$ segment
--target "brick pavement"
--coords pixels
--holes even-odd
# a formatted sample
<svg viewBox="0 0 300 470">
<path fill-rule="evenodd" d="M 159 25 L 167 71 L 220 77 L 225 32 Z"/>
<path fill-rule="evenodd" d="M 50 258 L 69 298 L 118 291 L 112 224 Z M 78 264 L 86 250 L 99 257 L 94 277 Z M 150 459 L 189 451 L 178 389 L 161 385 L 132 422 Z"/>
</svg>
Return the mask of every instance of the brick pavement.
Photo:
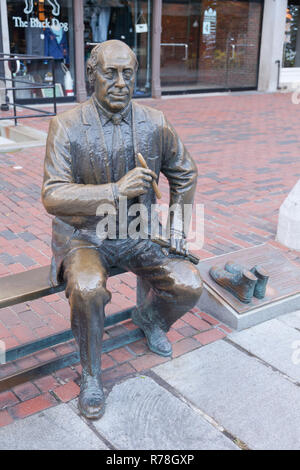
<svg viewBox="0 0 300 470">
<path fill-rule="evenodd" d="M 205 204 L 205 245 L 197 252 L 203 258 L 226 253 L 267 242 L 278 248 L 283 249 L 274 241 L 280 204 L 300 176 L 298 124 L 300 116 L 300 107 L 293 104 L 289 94 L 242 94 L 230 96 L 176 98 L 159 100 L 148 100 L 143 103 L 163 110 L 176 128 L 198 165 L 199 177 L 196 202 Z M 34 148 L 20 152 L 0 155 L 0 277 L 50 263 L 51 217 L 46 214 L 40 201 L 44 148 Z M 68 305 L 62 293 L 0 310 L 0 338 L 8 348 L 70 328 Z M 79 365 L 61 370 L 50 376 L 16 387 L 12 390 L 0 394 L 0 426 L 8 424 L 13 420 L 69 400 L 78 394 Z M 174 357 L 217 340 L 228 333 L 228 328 L 203 312 L 195 308 L 174 325 L 169 334 L 170 339 L 173 343 Z M 105 386 L 110 388 L 115 382 L 167 360 L 148 352 L 143 339 L 134 344 L 103 355 L 103 375 Z M 109 288 L 113 294 L 112 301 L 107 310 L 108 314 L 133 305 L 135 301 L 135 279 L 132 273 L 109 279 Z M 1 376 L 74 350 L 76 345 L 72 342 L 51 348 L 0 368 Z M 115 336 L 118 331 L 135 328 L 130 321 L 107 330 L 106 337 Z M 26 120 L 26 124 L 47 131 L 48 121 L 46 117 L 42 120 Z M 168 200 L 168 189 L 166 181 L 162 177 L 160 184 L 164 199 Z M 299 263 L 298 253 L 289 252 L 292 258 Z"/>
</svg>

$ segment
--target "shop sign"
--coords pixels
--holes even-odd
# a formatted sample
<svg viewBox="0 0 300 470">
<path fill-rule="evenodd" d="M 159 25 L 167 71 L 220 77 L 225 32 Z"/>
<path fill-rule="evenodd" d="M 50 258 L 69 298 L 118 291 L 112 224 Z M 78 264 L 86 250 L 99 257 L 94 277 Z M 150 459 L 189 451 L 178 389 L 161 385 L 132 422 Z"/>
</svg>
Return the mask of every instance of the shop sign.
<svg viewBox="0 0 300 470">
<path fill-rule="evenodd" d="M 217 14 L 216 10 L 214 10 L 211 8 L 207 9 L 209 10 L 205 10 L 204 14 L 203 25 L 203 35 L 215 35 L 216 31 Z"/>
<path fill-rule="evenodd" d="M 210 8 L 206 10 L 205 9 L 203 21 L 202 36 L 202 40 L 206 47 L 206 55 L 207 57 L 211 57 L 212 52 L 215 47 L 216 41 L 216 32 L 217 14 L 216 10 Z"/>
<path fill-rule="evenodd" d="M 60 12 L 60 6 L 57 0 L 46 0 L 50 5 L 52 8 L 52 14 L 55 16 L 59 16 Z M 25 5 L 24 12 L 25 14 L 29 14 L 32 13 L 34 6 L 34 0 L 25 0 Z"/>
<path fill-rule="evenodd" d="M 52 20 L 45 19 L 44 21 L 40 21 L 37 17 L 32 17 L 28 19 L 24 19 L 19 16 L 14 16 L 13 19 L 14 23 L 14 27 L 19 28 L 46 28 L 63 29 L 66 33 L 69 28 L 67 22 L 61 22 L 56 18 L 52 18 Z M 59 16 L 61 7 L 57 0 L 45 0 L 52 8 L 52 14 L 55 16 Z M 32 13 L 34 8 L 34 0 L 25 0 L 24 12 L 27 16 Z"/>
<path fill-rule="evenodd" d="M 14 26 L 16 28 L 54 28 L 59 29 L 57 28 L 63 29 L 66 33 L 69 29 L 69 27 L 67 22 L 60 22 L 57 18 L 53 18 L 50 22 L 47 18 L 43 21 L 41 21 L 37 18 L 32 17 L 27 20 L 25 20 L 20 17 L 13 16 Z"/>
</svg>

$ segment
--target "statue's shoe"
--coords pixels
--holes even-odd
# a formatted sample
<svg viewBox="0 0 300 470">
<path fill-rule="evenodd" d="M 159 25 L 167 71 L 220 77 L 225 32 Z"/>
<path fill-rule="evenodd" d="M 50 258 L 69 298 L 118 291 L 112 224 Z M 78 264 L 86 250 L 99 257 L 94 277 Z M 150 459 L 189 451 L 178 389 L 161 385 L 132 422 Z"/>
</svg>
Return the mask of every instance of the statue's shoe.
<svg viewBox="0 0 300 470">
<path fill-rule="evenodd" d="M 242 302 L 245 303 L 250 303 L 252 299 L 257 281 L 256 276 L 251 272 L 245 269 L 240 272 L 235 274 L 228 271 L 222 268 L 218 267 L 212 267 L 209 272 L 212 279 L 222 287 L 230 292 Z"/>
<path fill-rule="evenodd" d="M 83 370 L 81 379 L 80 396 L 79 394 L 78 406 L 80 413 L 84 416 L 89 419 L 98 419 L 103 416 L 105 408 L 105 398 L 102 386 L 100 375 L 96 376 L 92 376 Z"/>
<path fill-rule="evenodd" d="M 266 289 L 269 278 L 268 274 L 264 268 L 258 265 L 257 265 L 249 270 L 257 277 L 257 283 L 256 283 L 253 295 L 259 299 L 263 299 L 266 294 Z M 228 261 L 225 266 L 225 269 L 229 272 L 234 274 L 238 274 L 241 276 L 243 271 L 245 268 L 241 265 L 233 261 Z"/>
<path fill-rule="evenodd" d="M 263 267 L 259 266 L 254 266 L 250 271 L 256 276 L 258 280 L 254 291 L 254 296 L 258 299 L 262 299 L 265 297 L 266 293 L 266 289 L 269 278 L 269 276 L 267 272 Z"/>
<path fill-rule="evenodd" d="M 157 354 L 162 356 L 167 357 L 172 355 L 172 346 L 167 337 L 164 331 L 156 324 L 148 322 L 143 321 L 138 312 L 135 308 L 132 314 L 132 320 L 135 325 L 142 329 L 144 333 L 147 340 L 148 346 L 151 351 Z"/>
</svg>

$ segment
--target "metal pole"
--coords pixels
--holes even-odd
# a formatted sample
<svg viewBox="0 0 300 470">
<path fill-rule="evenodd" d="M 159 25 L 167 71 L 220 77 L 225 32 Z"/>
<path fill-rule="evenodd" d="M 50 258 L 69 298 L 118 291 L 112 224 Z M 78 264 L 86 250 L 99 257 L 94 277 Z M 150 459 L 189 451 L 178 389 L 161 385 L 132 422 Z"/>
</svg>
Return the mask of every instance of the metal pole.
<svg viewBox="0 0 300 470">
<path fill-rule="evenodd" d="M 55 67 L 55 60 L 56 59 L 52 58 L 52 83 L 54 87 L 53 88 L 53 101 L 54 111 L 55 115 L 57 113 L 56 98 L 56 84 Z"/>
<path fill-rule="evenodd" d="M 84 46 L 84 21 L 83 0 L 76 0 L 73 2 L 74 12 L 74 21 L 75 43 L 75 74 L 76 98 L 78 102 L 84 102 L 87 98 L 87 94 L 85 80 L 85 69 Z"/>
<path fill-rule="evenodd" d="M 146 90 L 150 89 L 150 59 L 151 49 L 150 45 L 151 35 L 151 26 L 152 28 L 151 21 L 151 4 L 150 0 L 148 0 L 148 6 L 147 13 L 148 23 L 147 42 L 147 63 L 146 78 L 146 82 L 145 86 Z"/>
<path fill-rule="evenodd" d="M 153 0 L 153 13 L 152 44 L 152 98 L 161 98 L 162 90 L 161 92 L 160 63 L 161 33 L 162 31 L 161 25 L 162 17 L 162 0 Z"/>
<path fill-rule="evenodd" d="M 1 16 L 0 14 L 1 19 L 0 32 L 2 32 L 3 52 L 3 53 L 8 54 L 10 54 L 10 49 L 9 34 L 8 23 L 7 6 L 7 2 L 5 1 L 0 0 L 0 6 Z M 4 60 L 4 70 L 5 78 L 11 78 L 12 76 L 8 66 L 8 62 Z M 13 94 L 11 90 L 8 94 L 9 101 L 12 102 L 13 98 Z M 5 81 L 5 87 L 6 85 L 6 79 Z"/>
<path fill-rule="evenodd" d="M 136 27 L 138 16 L 138 9 L 139 5 L 138 4 L 138 0 L 135 0 L 134 5 L 134 44 L 133 49 L 136 56 L 138 56 L 137 51 L 137 36 Z M 137 73 L 137 74 L 134 86 L 134 97 L 136 94 L 137 90 L 138 72 Z"/>
<path fill-rule="evenodd" d="M 14 79 L 14 73 L 12 73 L 12 81 L 13 103 L 14 112 L 15 120 L 14 118 L 15 124 L 16 127 L 18 123 L 17 120 L 17 113 L 16 100 L 16 96 L 15 83 L 16 83 Z"/>
<path fill-rule="evenodd" d="M 275 63 L 276 63 L 278 68 L 277 83 L 277 90 L 281 90 L 283 88 L 280 85 L 280 78 L 281 66 L 281 62 L 280 60 L 276 60 Z"/>
<path fill-rule="evenodd" d="M 135 0 L 134 9 L 134 51 L 136 55 L 137 53 L 137 37 L 136 26 L 138 18 L 138 14 L 139 4 L 138 0 Z"/>
</svg>

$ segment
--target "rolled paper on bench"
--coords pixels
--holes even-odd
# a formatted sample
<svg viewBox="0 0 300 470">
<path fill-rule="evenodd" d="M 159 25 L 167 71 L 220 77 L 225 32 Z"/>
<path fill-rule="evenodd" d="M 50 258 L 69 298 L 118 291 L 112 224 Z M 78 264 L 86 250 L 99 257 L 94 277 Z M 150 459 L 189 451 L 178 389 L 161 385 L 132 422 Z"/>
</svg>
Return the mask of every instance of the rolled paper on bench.
<svg viewBox="0 0 300 470">
<path fill-rule="evenodd" d="M 161 247 L 166 248 L 170 248 L 170 241 L 161 237 L 156 237 L 151 240 L 155 243 L 159 244 Z M 197 256 L 192 254 L 193 253 L 187 253 L 187 255 L 179 255 L 177 256 L 182 256 L 186 258 L 194 264 L 196 265 L 198 264 L 200 260 Z"/>
<path fill-rule="evenodd" d="M 161 199 L 162 197 L 161 193 L 155 180 L 152 180 L 152 186 L 157 198 L 157 199 Z M 144 158 L 141 154 L 142 153 L 138 153 L 137 156 L 138 159 L 141 166 L 146 169 L 150 169 L 149 168 Z"/>
</svg>

